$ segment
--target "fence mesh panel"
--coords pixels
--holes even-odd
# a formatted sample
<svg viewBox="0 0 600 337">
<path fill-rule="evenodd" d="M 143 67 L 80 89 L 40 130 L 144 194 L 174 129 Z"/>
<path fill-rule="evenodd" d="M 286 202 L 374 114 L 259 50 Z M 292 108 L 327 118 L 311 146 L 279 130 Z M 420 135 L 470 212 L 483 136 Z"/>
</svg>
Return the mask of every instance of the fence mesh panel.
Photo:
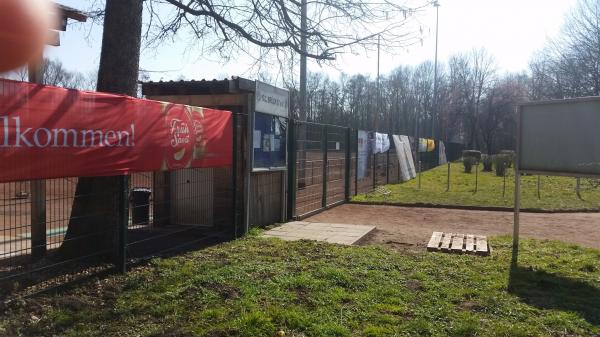
<svg viewBox="0 0 600 337">
<path fill-rule="evenodd" d="M 326 128 L 327 138 L 327 163 L 326 167 L 327 183 L 327 193 L 326 206 L 345 201 L 346 160 L 347 136 L 347 128 L 328 126 Z"/>
<path fill-rule="evenodd" d="M 298 123 L 296 133 L 296 202 L 296 215 L 301 216 L 321 208 L 323 198 L 324 164 L 323 139 L 325 130 L 323 126 L 310 123 Z"/>
</svg>

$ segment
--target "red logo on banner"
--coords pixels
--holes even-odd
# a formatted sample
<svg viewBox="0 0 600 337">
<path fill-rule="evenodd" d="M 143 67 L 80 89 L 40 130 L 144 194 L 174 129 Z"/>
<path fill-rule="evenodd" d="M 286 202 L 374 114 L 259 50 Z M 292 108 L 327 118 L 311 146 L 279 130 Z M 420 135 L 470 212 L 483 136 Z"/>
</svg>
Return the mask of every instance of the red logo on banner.
<svg viewBox="0 0 600 337">
<path fill-rule="evenodd" d="M 177 169 L 186 168 L 190 166 L 194 150 L 194 146 L 192 132 L 191 130 L 193 126 L 191 120 L 188 110 L 188 107 L 180 105 L 174 105 L 168 105 L 165 120 L 170 133 L 170 145 L 167 149 L 166 158 L 166 169 Z"/>
<path fill-rule="evenodd" d="M 204 112 L 202 108 L 191 108 L 191 113 L 193 124 L 194 150 L 193 158 L 198 159 L 202 158 L 206 152 L 206 141 L 204 138 L 204 125 L 203 127 L 204 119 Z"/>
</svg>

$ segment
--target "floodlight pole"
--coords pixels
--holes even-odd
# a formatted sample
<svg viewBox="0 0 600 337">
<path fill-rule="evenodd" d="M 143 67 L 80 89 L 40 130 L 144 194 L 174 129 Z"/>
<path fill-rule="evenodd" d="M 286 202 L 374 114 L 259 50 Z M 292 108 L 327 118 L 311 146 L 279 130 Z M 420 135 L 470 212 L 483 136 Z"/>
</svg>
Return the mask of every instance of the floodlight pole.
<svg viewBox="0 0 600 337">
<path fill-rule="evenodd" d="M 381 98 L 380 89 L 380 35 L 378 35 L 377 44 L 377 82 L 376 80 L 377 88 L 377 94 L 376 111 L 374 115 L 374 129 L 376 132 L 379 131 L 378 124 L 379 124 L 380 102 Z"/>
<path fill-rule="evenodd" d="M 307 83 L 307 58 L 306 54 L 307 50 L 307 38 L 306 34 L 307 28 L 307 0 L 301 0 L 301 35 L 300 46 L 301 50 L 300 61 L 300 78 L 299 101 L 299 105 L 300 121 L 307 121 L 306 101 Z"/>
<path fill-rule="evenodd" d="M 439 16 L 439 2 L 436 0 L 433 3 L 436 9 L 436 24 L 435 43 L 435 47 L 434 70 L 434 77 L 433 100 L 432 123 L 431 128 L 431 137 L 435 139 L 435 119 L 438 112 L 437 92 L 438 88 L 438 38 Z"/>
<path fill-rule="evenodd" d="M 298 118 L 300 122 L 307 122 L 307 108 L 307 58 L 306 54 L 307 50 L 307 0 L 301 0 L 301 4 L 300 13 L 301 11 L 300 26 L 301 30 L 300 35 L 300 47 L 301 51 L 300 56 L 300 72 L 299 105 L 299 114 Z M 297 175 L 293 183 L 298 185 L 301 184 L 305 185 L 306 173 L 306 153 L 305 142 L 300 142 L 296 148 L 300 168 L 296 172 Z M 292 142 L 298 139 L 307 139 L 307 129 L 306 125 L 302 126 L 302 124 L 298 123 L 294 125 L 296 126 L 295 135 L 296 139 L 291 139 Z"/>
</svg>

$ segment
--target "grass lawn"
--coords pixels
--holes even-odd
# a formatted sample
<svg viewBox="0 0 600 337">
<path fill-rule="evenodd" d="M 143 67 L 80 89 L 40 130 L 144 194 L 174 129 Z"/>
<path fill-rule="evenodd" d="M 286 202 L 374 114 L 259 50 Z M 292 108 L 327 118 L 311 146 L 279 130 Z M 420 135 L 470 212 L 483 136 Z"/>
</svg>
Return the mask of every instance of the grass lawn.
<svg viewBox="0 0 600 337">
<path fill-rule="evenodd" d="M 249 336 L 323 336 L 593 336 L 600 331 L 600 251 L 562 243 L 524 240 L 521 250 L 521 266 L 510 273 L 510 241 L 507 236 L 490 240 L 495 250 L 491 257 L 483 257 L 437 253 L 400 253 L 384 247 L 348 247 L 312 242 L 288 242 L 259 238 L 255 234 L 246 238 L 174 258 L 158 259 L 125 275 L 113 276 L 58 295 L 48 295 L 6 305 L 0 320 L 0 334 L 31 336 Z"/>
<path fill-rule="evenodd" d="M 421 190 L 418 189 L 418 178 L 405 183 L 385 186 L 392 192 L 387 196 L 377 192 L 353 197 L 353 201 L 400 203 L 407 204 L 422 203 L 440 205 L 447 205 L 513 207 L 514 191 L 514 171 L 509 169 L 506 180 L 506 191 L 503 197 L 503 178 L 496 176 L 494 172 L 479 172 L 477 192 L 475 194 L 475 166 L 471 174 L 464 173 L 463 163 L 451 163 L 450 192 L 446 192 L 447 184 L 447 166 L 444 165 L 422 173 L 421 184 Z M 553 210 L 600 210 L 600 187 L 594 189 L 587 179 L 581 179 L 581 200 L 575 193 L 576 179 L 567 177 L 555 177 L 541 176 L 541 191 L 539 200 L 537 193 L 537 176 L 523 176 L 521 186 L 522 198 L 521 207 L 530 209 Z"/>
</svg>

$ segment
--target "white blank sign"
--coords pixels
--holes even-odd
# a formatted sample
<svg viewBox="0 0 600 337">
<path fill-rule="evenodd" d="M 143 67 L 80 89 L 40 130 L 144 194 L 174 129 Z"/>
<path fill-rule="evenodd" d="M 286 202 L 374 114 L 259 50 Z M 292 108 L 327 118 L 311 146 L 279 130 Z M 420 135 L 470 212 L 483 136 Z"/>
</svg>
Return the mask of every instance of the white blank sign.
<svg viewBox="0 0 600 337">
<path fill-rule="evenodd" d="M 520 129 L 519 148 L 519 170 L 526 171 L 545 172 L 549 174 L 590 176 L 600 175 L 600 97 L 595 97 L 526 104 L 519 106 Z"/>
</svg>

